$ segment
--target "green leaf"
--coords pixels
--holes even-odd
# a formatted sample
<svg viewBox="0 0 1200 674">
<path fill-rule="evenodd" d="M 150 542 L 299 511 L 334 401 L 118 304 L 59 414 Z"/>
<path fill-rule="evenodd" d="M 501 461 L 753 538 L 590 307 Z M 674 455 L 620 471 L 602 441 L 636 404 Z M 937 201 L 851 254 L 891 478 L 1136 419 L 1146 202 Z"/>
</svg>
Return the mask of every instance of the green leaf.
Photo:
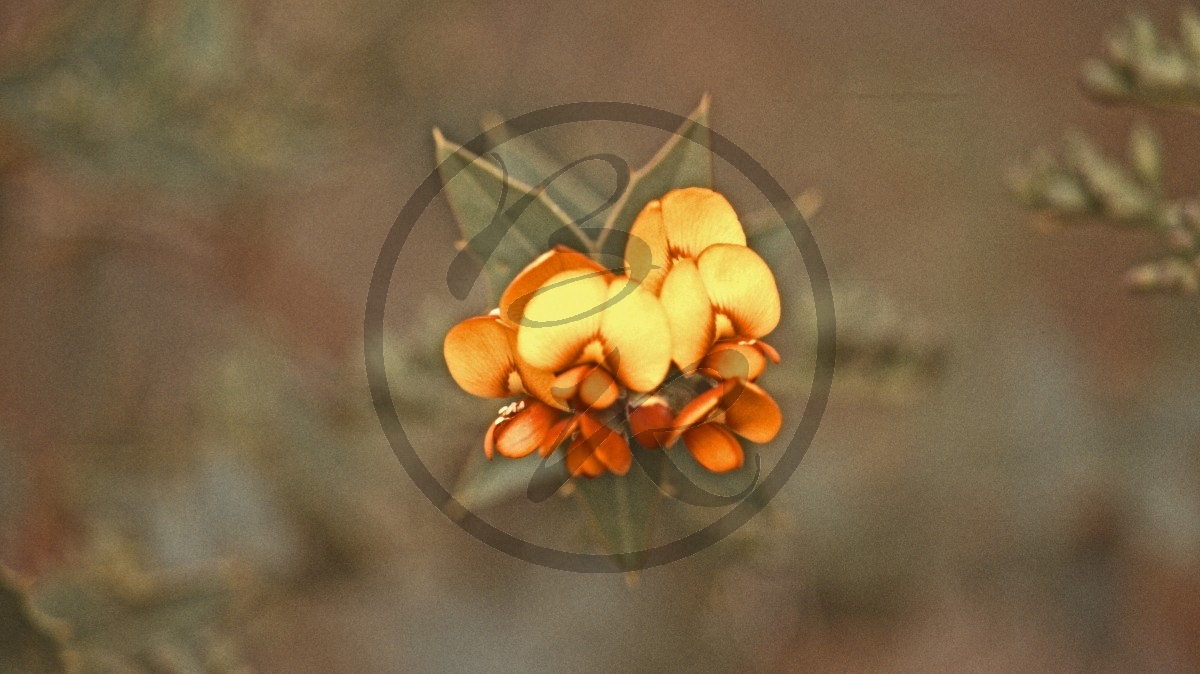
<svg viewBox="0 0 1200 674">
<path fill-rule="evenodd" d="M 481 266 L 491 286 L 491 297 L 496 301 L 510 281 L 529 263 L 556 244 L 563 244 L 586 253 L 591 249 L 584 237 L 565 212 L 551 200 L 544 190 L 538 191 L 510 175 L 498 164 L 478 157 L 464 148 L 447 140 L 435 129 L 436 154 L 448 199 L 466 239 L 466 247 L 478 264 L 468 265 L 469 257 L 455 258 L 448 281 L 455 295 L 464 299 Z"/>
<path fill-rule="evenodd" d="M 0 567 L 0 674 L 42 674 L 66 672 L 67 668 L 61 637 L 32 606 L 26 590 L 4 569 Z"/>
<path fill-rule="evenodd" d="M 583 508 L 588 515 L 603 546 L 611 554 L 621 555 L 618 562 L 621 569 L 628 572 L 640 570 L 650 547 L 655 518 L 662 494 L 655 482 L 661 480 L 664 457 L 662 452 L 645 450 L 635 442 L 630 442 L 636 458 L 634 464 L 625 476 L 606 474 L 596 478 L 581 478 L 576 480 L 577 490 Z M 651 471 L 653 478 L 645 471 Z"/>
<path fill-rule="evenodd" d="M 613 230 L 628 232 L 635 218 L 646 204 L 673 189 L 698 186 L 712 187 L 712 165 L 711 140 L 708 125 L 709 99 L 707 94 L 689 117 L 689 121 L 682 126 L 646 165 L 632 173 L 629 187 L 619 201 L 613 206 L 598 243 L 602 254 L 622 257 L 624 250 L 624 237 L 611 235 Z"/>
<path fill-rule="evenodd" d="M 6 58 L 0 73 L 0 103 L 7 125 L 39 154 L 90 177 L 143 193 L 212 206 L 236 202 L 249 192 L 288 187 L 314 167 L 333 137 L 332 109 L 302 83 L 300 72 L 276 58 L 265 58 L 252 47 L 253 24 L 235 3 L 206 0 L 184 0 L 149 9 L 139 2 L 56 2 L 56 12 L 29 15 L 39 29 L 29 31 L 28 58 Z"/>
<path fill-rule="evenodd" d="M 748 238 L 752 240 L 756 237 L 768 235 L 786 227 L 785 223 L 774 206 L 767 206 L 741 216 L 742 224 Z M 823 196 L 819 191 L 809 188 L 791 199 L 794 204 L 803 216 L 806 222 L 811 220 L 821 208 L 823 201 Z"/>
<path fill-rule="evenodd" d="M 769 226 L 762 226 L 752 229 L 747 225 L 747 246 L 754 250 L 775 271 L 777 278 L 784 277 L 797 271 L 789 268 L 795 266 L 795 259 L 799 254 L 791 232 L 776 214 L 773 220 Z"/>
<path fill-rule="evenodd" d="M 500 458 L 489 462 L 481 451 L 474 451 L 470 456 L 460 474 L 453 492 L 455 498 L 466 510 L 476 512 L 526 495 L 536 474 L 538 482 L 533 486 L 561 484 L 566 480 L 565 469 L 536 471 L 542 459 L 536 454 L 520 459 Z M 562 468 L 564 464 L 558 459 L 550 459 L 550 466 Z"/>
<path fill-rule="evenodd" d="M 513 178 L 528 185 L 538 185 L 568 164 L 541 147 L 528 135 L 510 137 L 508 128 L 504 126 L 504 121 L 495 114 L 484 116 L 481 123 L 489 140 L 500 143 L 493 151 L 501 157 Z M 546 193 L 555 204 L 559 205 L 569 218 L 576 223 L 604 203 L 605 197 L 579 178 L 574 171 L 566 171 L 546 187 Z M 600 222 L 588 222 L 584 226 L 600 227 Z"/>
</svg>

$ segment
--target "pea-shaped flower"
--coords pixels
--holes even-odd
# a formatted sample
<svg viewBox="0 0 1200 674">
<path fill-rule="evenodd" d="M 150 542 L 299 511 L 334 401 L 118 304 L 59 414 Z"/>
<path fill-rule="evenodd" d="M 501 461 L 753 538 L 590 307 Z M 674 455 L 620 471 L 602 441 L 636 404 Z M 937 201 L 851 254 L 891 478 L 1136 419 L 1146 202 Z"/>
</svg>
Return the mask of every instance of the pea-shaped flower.
<svg viewBox="0 0 1200 674">
<path fill-rule="evenodd" d="M 737 376 L 751 380 L 761 374 L 767 359 L 778 362 L 778 353 L 760 340 L 774 329 L 780 320 L 781 303 L 774 277 L 766 262 L 747 245 L 745 234 L 734 209 L 722 195 L 706 188 L 689 188 L 672 191 L 645 206 L 631 228 L 627 255 L 633 255 L 632 247 L 645 241 L 652 253 L 653 267 L 643 280 L 644 286 L 659 296 L 670 326 L 673 362 L 686 373 L 705 366 L 723 377 Z"/>
</svg>

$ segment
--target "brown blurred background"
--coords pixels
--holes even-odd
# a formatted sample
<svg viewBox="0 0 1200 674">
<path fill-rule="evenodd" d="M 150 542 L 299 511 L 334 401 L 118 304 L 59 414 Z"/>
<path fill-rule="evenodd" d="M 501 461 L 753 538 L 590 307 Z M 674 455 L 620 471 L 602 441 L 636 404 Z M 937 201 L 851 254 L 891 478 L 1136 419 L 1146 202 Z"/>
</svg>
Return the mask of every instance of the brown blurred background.
<svg viewBox="0 0 1200 674">
<path fill-rule="evenodd" d="M 433 672 L 481 671 L 1197 671 L 1200 661 L 1200 371 L 1195 300 L 1128 295 L 1118 275 L 1153 252 L 1152 241 L 1097 228 L 1041 236 L 1005 187 L 1005 170 L 1074 125 L 1118 151 L 1134 118 L 1149 119 L 1166 138 L 1168 192 L 1188 194 L 1200 145 L 1193 118 L 1096 106 L 1077 91 L 1078 68 L 1130 8 L 1125 2 L 979 2 L 545 3 L 197 0 L 60 1 L 0 6 L 0 557 L 41 613 L 71 627 L 67 641 L 84 671 Z M 819 189 L 825 205 L 811 223 L 835 285 L 887 300 L 894 325 L 867 308 L 859 321 L 892 337 L 918 321 L 947 352 L 937 375 L 898 395 L 866 395 L 839 382 L 815 443 L 781 497 L 739 537 L 673 565 L 644 572 L 632 589 L 620 575 L 577 575 L 530 566 L 488 548 L 449 523 L 406 478 L 372 416 L 362 368 L 361 316 L 376 254 L 401 205 L 433 167 L 432 126 L 461 141 L 476 135 L 483 113 L 511 116 L 561 102 L 622 99 L 686 114 L 706 91 L 712 95 L 712 126 L 758 159 L 789 190 Z M 439 201 L 405 253 L 390 315 L 402 394 L 418 449 L 450 477 L 477 446 L 490 407 L 452 392 L 438 350 L 444 326 L 480 307 L 451 301 L 442 280 L 458 237 L 448 207 Z M 580 516 L 566 503 L 544 510 L 501 504 L 498 522 L 574 533 Z M 615 141 L 636 166 L 665 138 L 635 135 Z M 1164 25 L 1175 21 L 1176 3 L 1145 6 Z"/>
</svg>

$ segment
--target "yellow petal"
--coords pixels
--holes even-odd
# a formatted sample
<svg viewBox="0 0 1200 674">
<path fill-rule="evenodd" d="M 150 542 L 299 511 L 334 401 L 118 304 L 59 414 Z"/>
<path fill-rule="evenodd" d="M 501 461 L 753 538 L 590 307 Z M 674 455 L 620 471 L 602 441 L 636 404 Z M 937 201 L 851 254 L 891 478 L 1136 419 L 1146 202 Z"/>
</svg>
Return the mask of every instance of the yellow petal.
<svg viewBox="0 0 1200 674">
<path fill-rule="evenodd" d="M 724 196 L 707 188 L 694 187 L 670 191 L 662 199 L 662 219 L 670 254 L 673 258 L 688 257 L 695 258 L 713 244 L 727 244 L 746 245 L 745 233 L 734 209 Z"/>
<path fill-rule="evenodd" d="M 607 362 L 617 362 L 616 376 L 625 386 L 635 391 L 650 391 L 661 383 L 670 365 L 670 333 L 665 313 L 657 296 L 623 276 L 613 281 L 608 292 L 609 305 L 604 309 L 600 332 L 608 351 Z"/>
<path fill-rule="evenodd" d="M 661 287 L 660 298 L 669 326 L 673 362 L 685 373 L 693 372 L 714 342 L 714 318 L 709 299 L 695 262 L 687 258 L 676 261 Z"/>
<path fill-rule="evenodd" d="M 738 440 L 724 428 L 717 423 L 706 423 L 688 430 L 683 437 L 685 445 L 697 462 L 703 467 L 713 473 L 726 473 L 740 468 L 744 462 L 744 453 Z"/>
<path fill-rule="evenodd" d="M 644 207 L 631 226 L 625 251 L 628 273 L 636 281 L 640 282 L 645 289 L 657 295 L 671 263 L 668 253 L 667 239 L 663 228 L 662 207 L 660 200 L 653 200 Z M 644 260 L 647 246 L 650 254 L 649 264 Z"/>
<path fill-rule="evenodd" d="M 513 396 L 519 393 L 510 376 L 516 369 L 516 361 L 512 344 L 513 330 L 494 316 L 481 316 L 467 319 L 454 326 L 446 335 L 443 347 L 444 357 L 452 378 L 464 390 L 476 396 L 493 398 Z"/>
<path fill-rule="evenodd" d="M 519 325 L 527 304 L 532 298 L 534 293 L 551 278 L 565 271 L 582 269 L 597 272 L 605 271 L 604 267 L 581 253 L 561 245 L 544 253 L 528 265 L 512 280 L 499 301 L 499 315 L 502 320 L 512 325 Z"/>
<path fill-rule="evenodd" d="M 726 410 L 724 418 L 725 425 L 735 433 L 753 442 L 761 443 L 770 442 L 778 433 L 782 424 L 782 414 L 777 404 L 761 387 L 753 383 L 746 383 L 744 388 Z"/>
<path fill-rule="evenodd" d="M 558 372 L 573 364 L 586 345 L 598 335 L 601 318 L 601 307 L 607 296 L 607 279 L 599 273 L 585 270 L 570 270 L 551 277 L 535 294 L 526 306 L 522 323 L 517 329 L 517 353 L 534 368 Z"/>
<path fill-rule="evenodd" d="M 778 324 L 780 316 L 780 298 L 773 274 L 765 262 L 752 249 L 742 246 L 719 244 L 708 248 L 697 258 L 697 265 L 706 290 L 715 311 L 729 318 L 737 335 L 741 337 L 758 338 L 770 333 Z"/>
</svg>

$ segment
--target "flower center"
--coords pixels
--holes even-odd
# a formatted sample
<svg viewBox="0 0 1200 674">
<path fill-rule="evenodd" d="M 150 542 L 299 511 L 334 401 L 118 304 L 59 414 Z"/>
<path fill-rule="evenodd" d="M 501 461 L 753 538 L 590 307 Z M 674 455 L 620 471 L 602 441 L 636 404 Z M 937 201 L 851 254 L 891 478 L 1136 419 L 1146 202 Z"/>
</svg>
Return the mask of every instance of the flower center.
<svg viewBox="0 0 1200 674">
<path fill-rule="evenodd" d="M 715 331 L 717 340 L 733 337 L 736 333 L 731 319 L 724 313 L 717 313 L 715 317 Z"/>
<path fill-rule="evenodd" d="M 601 364 L 605 362 L 606 356 L 603 345 L 599 340 L 592 340 L 584 348 L 579 359 L 580 362 L 591 362 Z"/>
<path fill-rule="evenodd" d="M 514 369 L 508 373 L 507 384 L 510 395 L 518 395 L 527 393 L 520 375 L 516 369 Z"/>
</svg>

